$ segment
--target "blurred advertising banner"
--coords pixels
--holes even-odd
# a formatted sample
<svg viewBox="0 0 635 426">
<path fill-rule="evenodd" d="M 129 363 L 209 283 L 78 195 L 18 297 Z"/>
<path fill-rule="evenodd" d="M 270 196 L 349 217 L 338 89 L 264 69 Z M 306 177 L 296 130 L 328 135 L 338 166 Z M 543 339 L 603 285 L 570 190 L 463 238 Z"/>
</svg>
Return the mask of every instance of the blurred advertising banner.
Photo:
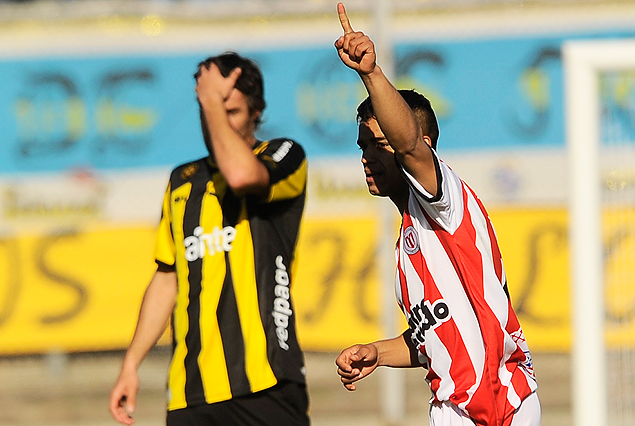
<svg viewBox="0 0 635 426">
<path fill-rule="evenodd" d="M 158 212 L 168 171 L 149 173 L 86 175 L 46 180 L 35 187 L 30 180 L 4 181 L 0 187 L 3 198 L 3 223 L 14 225 L 4 230 L 0 245 L 0 354 L 40 353 L 51 350 L 84 351 L 119 349 L 126 347 L 132 335 L 144 289 L 154 270 L 152 255 Z M 300 338 L 305 350 L 336 351 L 352 343 L 384 337 L 378 253 L 380 228 L 378 217 L 379 204 L 390 201 L 368 196 L 358 160 L 318 162 L 311 165 L 308 205 L 299 243 L 293 291 Z M 501 244 L 512 299 L 532 349 L 544 351 L 566 351 L 570 344 L 570 301 L 566 210 L 562 207 L 543 206 L 534 208 L 498 207 L 489 209 Z M 635 210 L 610 222 L 607 263 L 609 326 L 623 324 L 606 335 L 609 342 L 623 342 L 635 335 L 632 299 L 617 291 L 624 286 L 623 271 L 610 269 L 617 263 L 629 265 L 629 278 L 635 277 L 635 267 L 628 260 L 635 245 Z M 395 300 L 390 299 L 387 303 L 401 319 Z M 392 225 L 397 238 L 398 216 Z M 68 188 L 65 193 L 55 194 L 58 187 Z M 15 201 L 11 192 L 23 195 Z"/>
<path fill-rule="evenodd" d="M 62 29 L 53 34 L 0 35 L 0 301 L 0 354 L 43 353 L 51 350 L 92 351 L 126 348 L 132 336 L 142 295 L 154 269 L 152 254 L 162 197 L 171 167 L 204 156 L 193 75 L 200 60 L 233 48 L 222 38 L 186 29 L 153 40 L 86 28 L 85 36 Z M 539 350 L 567 350 L 570 345 L 567 228 L 561 43 L 568 38 L 634 35 L 635 29 L 586 33 L 441 39 L 425 43 L 398 41 L 395 47 L 396 86 L 414 88 L 429 96 L 440 120 L 439 154 L 479 193 L 492 215 L 501 243 L 511 293 L 532 348 Z M 261 38 L 237 51 L 258 61 L 264 74 L 267 105 L 259 138 L 290 137 L 304 145 L 309 161 L 309 190 L 306 214 L 299 243 L 294 292 L 299 333 L 305 350 L 339 350 L 350 343 L 383 337 L 381 288 L 378 258 L 380 227 L 400 225 L 379 223 L 379 202 L 367 193 L 356 144 L 355 107 L 366 96 L 356 74 L 342 66 L 331 44 L 340 31 L 325 30 L 304 46 L 276 43 L 289 37 L 284 27 L 269 45 Z M 611 129 L 635 141 L 632 101 L 635 80 L 618 77 L 618 83 L 604 91 L 603 101 L 618 117 Z M 610 312 L 635 328 L 632 299 L 624 300 L 607 293 Z M 613 252 L 618 260 L 633 246 L 634 231 L 624 222 L 625 233 Z"/>
<path fill-rule="evenodd" d="M 216 45 L 204 50 L 200 41 L 191 49 L 158 53 L 129 51 L 102 54 L 95 50 L 81 54 L 27 53 L 4 52 L 0 37 L 0 125 L 2 131 L 0 149 L 0 173 L 30 173 L 38 171 L 59 171 L 80 167 L 104 169 L 143 168 L 176 164 L 202 155 L 204 150 L 201 138 L 193 75 L 200 60 L 222 51 Z M 458 153 L 466 152 L 562 149 L 564 145 L 562 66 L 559 47 L 565 36 L 491 39 L 490 40 L 439 42 L 425 44 L 397 43 L 395 50 L 396 87 L 417 89 L 430 98 L 440 121 L 441 133 L 439 145 L 441 152 Z M 331 46 L 320 47 L 250 50 L 240 52 L 258 61 L 265 78 L 265 96 L 268 104 L 259 136 L 264 139 L 282 136 L 290 137 L 302 143 L 310 158 L 329 158 L 356 154 L 355 108 L 366 95 L 357 76 L 341 64 Z M 623 135 L 635 138 L 635 129 L 629 117 L 630 104 L 624 100 L 633 92 L 634 82 L 623 79 L 613 91 L 606 91 L 606 101 L 622 119 L 618 124 Z"/>
</svg>

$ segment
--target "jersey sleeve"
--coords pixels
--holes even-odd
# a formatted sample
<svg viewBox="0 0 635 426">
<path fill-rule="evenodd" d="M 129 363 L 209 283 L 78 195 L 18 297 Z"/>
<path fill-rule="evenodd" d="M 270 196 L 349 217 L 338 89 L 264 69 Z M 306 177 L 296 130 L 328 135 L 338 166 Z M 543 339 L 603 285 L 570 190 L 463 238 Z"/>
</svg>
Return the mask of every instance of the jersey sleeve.
<svg viewBox="0 0 635 426">
<path fill-rule="evenodd" d="M 262 147 L 256 154 L 266 167 L 269 173 L 270 179 L 270 190 L 267 198 L 267 202 L 271 202 L 294 198 L 304 193 L 306 188 L 308 167 L 304 150 L 301 145 L 290 139 L 275 139 L 262 144 Z"/>
<path fill-rule="evenodd" d="M 175 253 L 175 245 L 173 235 L 171 229 L 172 214 L 171 213 L 171 184 L 168 185 L 163 202 L 161 218 L 158 229 L 157 234 L 154 253 L 156 262 L 172 266 L 175 265 L 176 258 Z"/>
<path fill-rule="evenodd" d="M 438 182 L 438 188 L 436 196 L 432 196 L 402 165 L 400 165 L 403 175 L 408 183 L 411 191 L 421 206 L 432 219 L 449 232 L 452 233 L 458 228 L 463 218 L 463 183 L 456 173 L 446 164 L 438 158 L 436 152 L 432 149 Z"/>
</svg>

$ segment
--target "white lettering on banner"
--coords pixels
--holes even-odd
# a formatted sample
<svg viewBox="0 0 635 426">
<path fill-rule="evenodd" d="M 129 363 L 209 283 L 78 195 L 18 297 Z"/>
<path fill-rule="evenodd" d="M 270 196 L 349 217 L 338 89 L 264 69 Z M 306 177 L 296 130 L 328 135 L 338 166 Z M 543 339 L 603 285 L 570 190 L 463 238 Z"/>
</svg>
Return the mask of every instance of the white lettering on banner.
<svg viewBox="0 0 635 426">
<path fill-rule="evenodd" d="M 289 141 L 285 141 L 272 156 L 272 157 L 275 162 L 279 162 L 287 155 L 289 151 L 293 144 Z"/>
<path fill-rule="evenodd" d="M 213 228 L 211 233 L 203 233 L 203 227 L 199 226 L 194 229 L 193 235 L 184 239 L 184 245 L 186 249 L 185 256 L 187 260 L 191 262 L 203 258 L 206 254 L 213 255 L 220 252 L 229 252 L 232 248 L 231 244 L 234 240 L 236 235 L 236 229 L 228 225 L 222 229 L 217 226 Z"/>
<path fill-rule="evenodd" d="M 289 285 L 290 281 L 286 266 L 284 264 L 283 257 L 279 255 L 275 259 L 276 264 L 275 279 L 276 285 L 274 288 L 274 293 L 276 297 L 273 302 L 273 311 L 272 313 L 276 327 L 276 333 L 280 347 L 285 350 L 289 349 L 287 342 L 289 335 L 288 330 L 289 322 L 289 318 L 293 313 L 291 309 Z"/>
</svg>

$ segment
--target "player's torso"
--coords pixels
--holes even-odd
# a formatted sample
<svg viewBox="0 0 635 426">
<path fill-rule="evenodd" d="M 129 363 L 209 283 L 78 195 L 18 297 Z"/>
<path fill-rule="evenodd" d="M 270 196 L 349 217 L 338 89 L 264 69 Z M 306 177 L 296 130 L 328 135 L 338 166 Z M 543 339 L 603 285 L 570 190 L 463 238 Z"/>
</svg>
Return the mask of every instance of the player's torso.
<svg viewBox="0 0 635 426">
<path fill-rule="evenodd" d="M 270 205 L 231 192 L 217 168 L 199 160 L 197 172 L 181 185 L 173 185 L 171 197 L 172 229 L 176 251 L 176 268 L 179 286 L 177 301 L 173 317 L 175 350 L 170 372 L 171 408 L 180 408 L 184 406 L 218 401 L 268 388 L 284 377 L 288 368 L 294 370 L 290 375 L 297 379 L 301 367 L 289 291 L 291 265 L 304 198 L 290 200 L 284 205 L 277 203 Z M 289 352 L 291 361 L 284 362 Z"/>
<path fill-rule="evenodd" d="M 478 400 L 488 392 L 482 392 L 482 385 L 493 377 L 498 377 L 495 387 L 506 388 L 510 376 L 518 377 L 525 383 L 520 393 L 527 393 L 531 379 L 525 372 L 516 373 L 518 361 L 525 356 L 512 336 L 511 331 L 522 334 L 520 327 L 510 323 L 510 318 L 515 320 L 505 289 L 505 275 L 493 228 L 481 203 L 468 186 L 461 182 L 461 187 L 453 193 L 461 198 L 446 201 L 448 205 L 460 208 L 445 216 L 445 212 L 437 212 L 412 194 L 404 215 L 397 250 L 397 263 L 396 294 L 412 332 L 413 342 L 430 360 L 428 379 L 436 400 L 447 400 L 463 408 L 469 405 L 477 410 L 489 408 Z M 504 358 L 513 361 L 508 371 Z M 443 223 L 440 218 L 450 218 Z M 500 394 L 508 395 L 506 389 Z"/>
</svg>

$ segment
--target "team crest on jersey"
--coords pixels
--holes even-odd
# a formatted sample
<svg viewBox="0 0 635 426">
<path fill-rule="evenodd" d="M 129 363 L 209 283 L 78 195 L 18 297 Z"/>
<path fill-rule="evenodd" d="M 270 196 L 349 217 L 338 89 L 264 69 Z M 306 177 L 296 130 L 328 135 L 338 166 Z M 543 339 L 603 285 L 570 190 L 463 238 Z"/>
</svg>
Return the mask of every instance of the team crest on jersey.
<svg viewBox="0 0 635 426">
<path fill-rule="evenodd" d="M 417 253 L 419 250 L 419 241 L 418 236 L 413 226 L 409 225 L 404 231 L 403 236 L 403 246 L 406 253 L 410 255 Z"/>
<path fill-rule="evenodd" d="M 185 166 L 181 172 L 181 176 L 180 176 L 182 180 L 187 180 L 197 173 L 199 168 L 198 164 L 194 163 L 193 163 L 186 166 Z"/>
</svg>

